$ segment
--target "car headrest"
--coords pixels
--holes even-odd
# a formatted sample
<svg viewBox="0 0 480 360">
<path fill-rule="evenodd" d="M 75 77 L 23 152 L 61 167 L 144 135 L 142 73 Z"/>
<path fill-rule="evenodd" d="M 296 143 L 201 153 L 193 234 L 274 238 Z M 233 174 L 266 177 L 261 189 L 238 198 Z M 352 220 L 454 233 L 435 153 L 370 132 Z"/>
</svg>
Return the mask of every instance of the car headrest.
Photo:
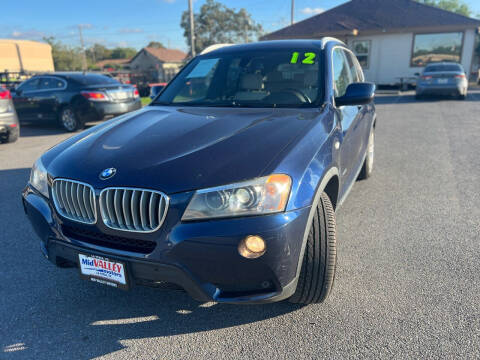
<svg viewBox="0 0 480 360">
<path fill-rule="evenodd" d="M 304 82 L 305 86 L 310 87 L 317 85 L 318 87 L 318 71 L 309 71 L 305 73 Z"/>
<path fill-rule="evenodd" d="M 241 77 L 240 82 L 240 88 L 244 90 L 261 90 L 263 85 L 262 76 L 259 74 L 245 74 Z"/>
</svg>

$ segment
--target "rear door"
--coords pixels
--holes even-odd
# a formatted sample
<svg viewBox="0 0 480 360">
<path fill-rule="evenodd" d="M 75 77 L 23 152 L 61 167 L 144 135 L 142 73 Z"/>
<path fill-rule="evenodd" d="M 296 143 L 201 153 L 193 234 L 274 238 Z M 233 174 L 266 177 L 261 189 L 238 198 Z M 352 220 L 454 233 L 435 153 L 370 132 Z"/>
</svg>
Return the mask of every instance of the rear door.
<svg viewBox="0 0 480 360">
<path fill-rule="evenodd" d="M 58 97 L 60 92 L 65 91 L 67 85 L 64 80 L 53 76 L 45 76 L 40 78 L 39 88 L 37 92 L 34 94 L 33 98 L 38 108 L 38 117 L 44 119 L 56 119 L 58 110 Z"/>
<path fill-rule="evenodd" d="M 337 114 L 340 120 L 342 131 L 342 143 L 340 149 L 340 176 L 343 184 L 349 184 L 354 176 L 358 166 L 359 158 L 359 148 L 361 145 L 361 141 L 358 136 L 359 129 L 361 125 L 361 119 L 362 115 L 359 107 L 355 106 L 342 106 L 337 108 Z M 344 49 L 340 47 L 335 47 L 332 54 L 335 97 L 339 97 L 344 95 L 349 84 L 355 81 L 351 72 Z"/>
</svg>

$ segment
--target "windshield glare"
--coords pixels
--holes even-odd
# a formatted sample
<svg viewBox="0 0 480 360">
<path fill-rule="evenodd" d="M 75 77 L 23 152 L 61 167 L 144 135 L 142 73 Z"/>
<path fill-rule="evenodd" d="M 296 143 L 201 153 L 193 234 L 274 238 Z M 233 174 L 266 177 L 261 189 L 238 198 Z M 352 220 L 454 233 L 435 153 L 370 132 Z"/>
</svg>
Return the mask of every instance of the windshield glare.
<svg viewBox="0 0 480 360">
<path fill-rule="evenodd" d="M 201 56 L 196 58 L 181 71 L 154 103 L 162 105 L 248 107 L 310 107 L 317 106 L 321 98 L 322 84 L 320 74 L 319 54 L 306 50 L 293 50 L 291 51 L 259 52 L 248 51 L 235 53 L 229 53 L 216 56 Z"/>
</svg>

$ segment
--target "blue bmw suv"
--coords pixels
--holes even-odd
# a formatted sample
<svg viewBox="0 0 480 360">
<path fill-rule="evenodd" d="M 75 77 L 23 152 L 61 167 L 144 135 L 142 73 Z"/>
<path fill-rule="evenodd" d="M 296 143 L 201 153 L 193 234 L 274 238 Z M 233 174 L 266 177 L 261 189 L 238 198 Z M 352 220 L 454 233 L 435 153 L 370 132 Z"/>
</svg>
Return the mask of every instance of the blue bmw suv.
<svg viewBox="0 0 480 360">
<path fill-rule="evenodd" d="M 39 238 L 44 256 L 59 267 L 78 267 L 81 278 L 118 288 L 127 289 L 136 284 L 155 286 L 174 285 L 184 289 L 196 300 L 230 303 L 262 303 L 284 300 L 305 304 L 322 302 L 331 291 L 336 267 L 336 234 L 335 211 L 345 199 L 357 178 L 368 178 L 372 171 L 374 156 L 375 107 L 372 103 L 376 86 L 366 82 L 356 56 L 341 42 L 330 37 L 319 40 L 274 41 L 224 47 L 193 58 L 147 107 L 93 127 L 53 147 L 39 158 L 33 166 L 29 182 L 23 193 L 24 208 Z"/>
</svg>

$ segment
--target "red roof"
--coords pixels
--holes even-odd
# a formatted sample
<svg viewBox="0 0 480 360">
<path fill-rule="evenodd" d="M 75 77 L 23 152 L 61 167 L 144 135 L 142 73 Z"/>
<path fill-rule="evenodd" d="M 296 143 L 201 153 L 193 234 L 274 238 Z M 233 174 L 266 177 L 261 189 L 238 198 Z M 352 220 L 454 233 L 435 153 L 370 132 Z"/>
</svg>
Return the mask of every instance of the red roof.
<svg viewBox="0 0 480 360">
<path fill-rule="evenodd" d="M 107 59 L 100 61 L 95 64 L 96 67 L 102 68 L 106 66 L 107 65 L 114 65 L 116 64 L 121 65 L 129 63 L 131 59 L 129 58 L 125 59 Z"/>
<path fill-rule="evenodd" d="M 146 47 L 145 50 L 158 59 L 164 62 L 182 62 L 187 56 L 187 54 L 180 50 L 175 49 L 157 48 L 150 47 Z"/>
</svg>

